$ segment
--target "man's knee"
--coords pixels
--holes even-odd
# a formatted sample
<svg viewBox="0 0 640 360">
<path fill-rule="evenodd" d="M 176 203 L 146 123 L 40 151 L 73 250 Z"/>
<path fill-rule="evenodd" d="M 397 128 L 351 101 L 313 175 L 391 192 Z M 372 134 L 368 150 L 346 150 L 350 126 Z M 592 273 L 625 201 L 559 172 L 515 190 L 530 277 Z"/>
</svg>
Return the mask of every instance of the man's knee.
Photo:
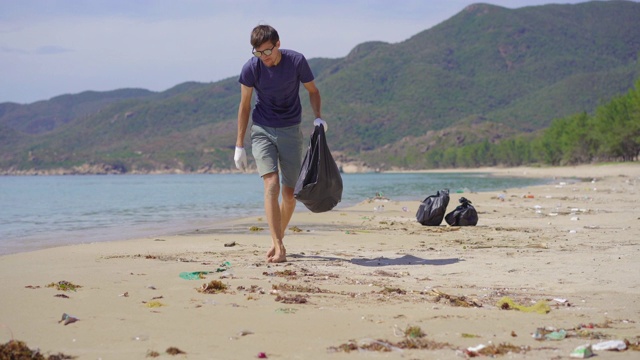
<svg viewBox="0 0 640 360">
<path fill-rule="evenodd" d="M 267 195 L 273 197 L 278 197 L 279 195 L 280 190 L 280 186 L 277 173 L 272 173 L 264 176 L 263 178 L 265 191 L 265 195 Z"/>
<path fill-rule="evenodd" d="M 283 186 L 282 192 L 283 200 L 286 201 L 290 202 L 295 201 L 294 192 L 295 189 L 287 186 Z"/>
</svg>

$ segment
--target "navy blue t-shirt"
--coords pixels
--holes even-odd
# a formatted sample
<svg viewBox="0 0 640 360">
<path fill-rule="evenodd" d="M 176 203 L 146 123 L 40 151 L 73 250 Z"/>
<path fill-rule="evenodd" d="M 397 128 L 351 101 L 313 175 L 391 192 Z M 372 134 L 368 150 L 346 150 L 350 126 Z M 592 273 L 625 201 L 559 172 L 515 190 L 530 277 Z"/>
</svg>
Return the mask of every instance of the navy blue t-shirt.
<svg viewBox="0 0 640 360">
<path fill-rule="evenodd" d="M 285 127 L 300 124 L 302 109 L 299 95 L 300 83 L 305 83 L 315 80 L 306 58 L 301 54 L 292 50 L 280 49 L 282 56 L 277 66 L 267 67 L 258 57 L 252 57 L 243 67 L 238 81 L 243 85 L 254 88 L 256 95 L 256 100 L 252 115 L 253 122 L 257 124 L 272 127 Z"/>
</svg>

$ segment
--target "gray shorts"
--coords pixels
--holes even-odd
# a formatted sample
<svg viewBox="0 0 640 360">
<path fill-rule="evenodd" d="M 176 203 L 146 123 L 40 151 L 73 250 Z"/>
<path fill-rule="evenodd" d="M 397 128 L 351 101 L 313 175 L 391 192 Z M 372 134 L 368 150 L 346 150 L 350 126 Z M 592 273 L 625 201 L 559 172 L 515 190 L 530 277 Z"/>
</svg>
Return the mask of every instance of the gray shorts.
<svg viewBox="0 0 640 360">
<path fill-rule="evenodd" d="M 258 171 L 261 177 L 267 174 L 280 171 L 281 175 L 281 183 L 294 189 L 301 169 L 303 157 L 303 137 L 300 125 L 296 125 L 282 128 L 276 128 L 253 124 L 251 127 L 251 132 L 252 154 L 255 159 Z"/>
</svg>

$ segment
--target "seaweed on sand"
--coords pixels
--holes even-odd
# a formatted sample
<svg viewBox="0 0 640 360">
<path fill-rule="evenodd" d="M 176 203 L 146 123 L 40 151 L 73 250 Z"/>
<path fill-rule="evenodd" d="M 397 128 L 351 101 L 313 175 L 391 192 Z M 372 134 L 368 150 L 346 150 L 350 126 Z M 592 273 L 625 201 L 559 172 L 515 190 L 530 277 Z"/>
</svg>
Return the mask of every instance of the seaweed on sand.
<svg viewBox="0 0 640 360">
<path fill-rule="evenodd" d="M 482 307 L 481 303 L 474 299 L 469 299 L 464 296 L 458 296 L 447 294 L 436 289 L 433 289 L 426 294 L 435 297 L 434 302 L 440 302 L 440 300 L 444 300 L 448 303 L 453 306 L 466 307 Z"/>
<path fill-rule="evenodd" d="M 407 291 L 400 288 L 396 288 L 386 287 L 380 291 L 380 293 L 391 294 L 393 294 L 406 295 Z"/>
<path fill-rule="evenodd" d="M 376 340 L 370 339 L 364 340 L 357 342 L 353 340 L 335 347 L 330 347 L 328 351 L 339 352 L 348 352 L 356 350 L 374 351 L 381 352 L 389 352 L 395 350 L 407 349 L 426 350 L 434 350 L 446 348 L 450 348 L 452 346 L 447 343 L 442 343 L 427 339 L 425 334 L 419 326 L 409 326 L 403 332 L 404 338 L 400 341 L 396 342 L 392 342 L 380 339 Z"/>
<path fill-rule="evenodd" d="M 185 354 L 187 353 L 183 351 L 176 347 L 169 347 L 166 351 L 167 353 L 171 355 Z"/>
<path fill-rule="evenodd" d="M 497 345 L 492 344 L 485 347 L 478 351 L 479 354 L 488 356 L 505 355 L 511 353 L 525 353 L 531 349 L 527 346 L 518 346 L 508 343 L 501 343 Z"/>
<path fill-rule="evenodd" d="M 52 288 L 50 287 L 54 287 L 58 290 L 63 291 L 76 291 L 77 289 L 82 287 L 82 286 L 74 284 L 70 282 L 62 280 L 57 283 L 51 283 L 46 286 L 47 287 Z"/>
<path fill-rule="evenodd" d="M 292 278 L 296 278 L 297 274 L 295 270 L 286 269 L 282 271 L 277 271 L 270 273 L 265 271 L 263 274 L 265 276 L 274 276 Z"/>
<path fill-rule="evenodd" d="M 278 284 L 272 284 L 272 289 L 280 291 L 288 291 L 306 293 L 330 293 L 329 290 L 322 289 L 318 287 L 300 285 L 284 283 Z"/>
<path fill-rule="evenodd" d="M 11 340 L 4 344 L 0 344 L 0 359 L 31 360 L 57 360 L 74 359 L 77 357 L 66 355 L 61 353 L 45 356 L 40 353 L 39 350 L 31 350 L 24 342 L 16 340 Z"/>
<path fill-rule="evenodd" d="M 213 280 L 208 283 L 203 284 L 198 290 L 198 292 L 210 294 L 220 293 L 226 291 L 228 287 L 227 285 L 218 280 Z"/>
<path fill-rule="evenodd" d="M 405 329 L 404 333 L 405 337 L 410 338 L 422 338 L 426 336 L 426 335 L 419 326 L 410 326 Z"/>
<path fill-rule="evenodd" d="M 289 296 L 284 296 L 278 295 L 275 299 L 275 301 L 280 302 L 287 304 L 304 304 L 308 302 L 307 297 L 301 295 Z"/>
<path fill-rule="evenodd" d="M 158 357 L 161 355 L 156 351 L 152 350 L 148 350 L 147 355 L 146 353 L 146 357 L 151 357 L 156 358 L 154 357 Z"/>
<path fill-rule="evenodd" d="M 288 229 L 290 230 L 297 233 L 302 232 L 303 230 L 296 226 L 293 226 Z"/>
<path fill-rule="evenodd" d="M 398 342 L 391 342 L 383 340 L 370 340 L 357 342 L 353 340 L 335 347 L 330 347 L 328 350 L 332 352 L 350 352 L 356 350 L 383 352 L 389 352 L 395 350 L 407 349 L 422 350 L 436 350 L 450 347 L 449 343 L 442 343 L 422 338 L 413 339 L 407 338 Z"/>
</svg>

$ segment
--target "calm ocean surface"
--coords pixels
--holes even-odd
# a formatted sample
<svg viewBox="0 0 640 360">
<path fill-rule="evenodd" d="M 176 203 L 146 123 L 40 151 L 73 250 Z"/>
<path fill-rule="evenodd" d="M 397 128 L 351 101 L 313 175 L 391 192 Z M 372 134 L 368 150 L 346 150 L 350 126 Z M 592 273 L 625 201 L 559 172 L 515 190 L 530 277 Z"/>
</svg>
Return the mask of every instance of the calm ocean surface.
<svg viewBox="0 0 640 360">
<path fill-rule="evenodd" d="M 230 219 L 264 214 L 262 181 L 257 174 L 213 174 L 199 175 L 184 175 L 57 176 L 0 176 L 0 255 L 70 244 L 131 239 L 139 237 L 164 235 L 190 231 Z M 427 196 L 442 188 L 449 188 L 452 194 L 452 201 L 457 204 L 456 192 L 496 191 L 544 183 L 546 180 L 534 179 L 492 177 L 482 174 L 444 173 L 440 174 L 396 173 L 373 173 L 369 174 L 343 174 L 344 191 L 342 201 L 333 211 L 351 206 L 381 193 L 392 200 L 416 200 L 416 205 Z M 296 211 L 308 211 L 300 202 Z"/>
</svg>

